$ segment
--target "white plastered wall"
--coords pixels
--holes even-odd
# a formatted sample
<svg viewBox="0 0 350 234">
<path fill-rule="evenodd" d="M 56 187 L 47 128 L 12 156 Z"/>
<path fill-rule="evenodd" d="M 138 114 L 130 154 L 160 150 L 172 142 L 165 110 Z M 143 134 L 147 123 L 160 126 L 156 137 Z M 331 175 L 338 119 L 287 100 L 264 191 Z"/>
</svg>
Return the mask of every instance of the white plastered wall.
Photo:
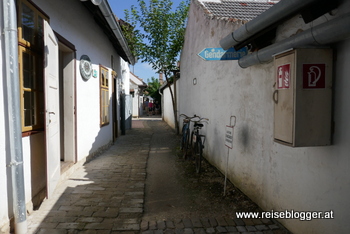
<svg viewBox="0 0 350 234">
<path fill-rule="evenodd" d="M 109 82 L 110 98 L 112 98 L 111 56 L 113 56 L 114 66 L 118 76 L 124 78 L 123 69 L 128 73 L 128 64 L 119 57 L 111 43 L 102 30 L 96 23 L 91 15 L 80 1 L 53 1 L 35 0 L 34 2 L 46 13 L 50 16 L 50 24 L 52 28 L 75 46 L 76 50 L 76 93 L 77 135 L 77 151 L 78 161 L 100 150 L 99 149 L 112 141 L 112 110 L 110 105 L 110 124 L 106 126 L 100 127 L 100 102 L 99 79 L 99 66 L 101 65 L 109 69 Z M 80 57 L 83 55 L 88 55 L 93 65 L 93 69 L 97 69 L 97 78 L 91 77 L 88 81 L 83 80 L 80 74 L 79 67 Z"/>
<path fill-rule="evenodd" d="M 229 124 L 231 116 L 236 116 L 237 122 L 234 132 L 233 149 L 229 151 L 229 160 L 228 173 L 229 179 L 261 207 L 267 211 L 273 210 L 278 211 L 290 210 L 301 211 L 333 211 L 336 219 L 324 220 L 300 221 L 296 219 L 283 219 L 279 220 L 294 233 L 345 233 L 350 229 L 350 225 L 347 219 L 350 206 L 348 199 L 350 192 L 349 154 L 350 150 L 350 126 L 349 121 L 350 107 L 347 102 L 350 98 L 348 75 L 350 71 L 348 66 L 350 47 L 350 40 L 344 41 L 334 46 L 337 56 L 335 64 L 334 109 L 334 142 L 332 146 L 318 147 L 293 148 L 273 142 L 273 135 L 274 107 L 272 97 L 274 89 L 274 72 L 273 63 L 257 65 L 242 70 L 235 61 L 204 61 L 197 54 L 206 47 L 220 47 L 219 41 L 239 26 L 237 23 L 207 18 L 200 8 L 193 3 L 190 10 L 190 16 L 186 31 L 186 39 L 181 58 L 181 76 L 178 87 L 178 103 L 179 113 L 184 113 L 190 115 L 196 114 L 210 119 L 209 124 L 204 127 L 203 132 L 207 137 L 204 153 L 207 159 L 220 170 L 224 172 L 226 165 L 227 149 L 224 144 L 225 134 L 225 126 Z M 289 32 L 297 32 L 298 26 L 294 30 L 289 27 Z M 197 78 L 197 84 L 193 85 L 193 78 Z M 291 25 L 299 25 L 298 21 Z"/>
<path fill-rule="evenodd" d="M 96 24 L 92 16 L 82 4 L 80 1 L 71 1 L 67 0 L 55 1 L 34 0 L 33 2 L 50 17 L 50 24 L 53 29 L 74 45 L 76 49 L 75 74 L 71 79 L 76 79 L 76 96 L 77 160 L 82 161 L 86 157 L 99 152 L 101 148 L 108 146 L 112 140 L 112 106 L 110 106 L 110 124 L 103 127 L 100 126 L 100 112 L 99 65 L 106 67 L 109 71 L 109 77 L 110 99 L 112 96 L 112 83 L 111 68 L 114 67 L 118 75 L 122 74 L 122 69 L 126 68 L 127 73 L 128 64 L 119 57 L 111 43 L 103 32 Z M 31 200 L 34 194 L 40 191 L 46 184 L 45 176 L 36 172 L 45 170 L 44 150 L 44 132 L 22 138 L 24 166 L 25 188 L 25 196 L 28 210 L 31 211 L 32 207 Z M 12 215 L 11 206 L 11 196 L 9 190 L 10 177 L 6 166 L 9 160 L 6 156 L 6 131 L 0 131 L 0 164 L 3 169 L 0 170 L 0 232 L 6 232 L 1 228 L 7 228 L 9 219 Z M 91 77 L 88 81 L 84 81 L 81 77 L 79 69 L 79 61 L 82 54 L 88 55 L 93 63 L 93 69 L 97 70 L 97 78 Z M 4 91 L 4 74 L 3 66 L 0 66 L 0 73 L 1 77 L 0 82 L 0 111 L 5 109 Z M 0 115 L 0 127 L 6 130 L 5 116 L 6 112 L 2 111 L 3 115 Z M 1 65 L 3 60 L 3 34 L 1 34 L 0 47 L 1 56 L 0 59 Z M 0 26 L 2 32 L 3 22 L 1 17 Z M 110 64 L 113 59 L 114 65 Z"/>
<path fill-rule="evenodd" d="M 171 94 L 169 88 L 167 88 L 163 90 L 162 101 L 162 112 L 163 120 L 168 123 L 168 125 L 174 129 L 175 129 L 174 114 L 173 106 L 172 101 Z M 171 85 L 171 89 L 174 90 L 174 85 Z M 179 113 L 178 114 L 179 116 Z"/>
</svg>

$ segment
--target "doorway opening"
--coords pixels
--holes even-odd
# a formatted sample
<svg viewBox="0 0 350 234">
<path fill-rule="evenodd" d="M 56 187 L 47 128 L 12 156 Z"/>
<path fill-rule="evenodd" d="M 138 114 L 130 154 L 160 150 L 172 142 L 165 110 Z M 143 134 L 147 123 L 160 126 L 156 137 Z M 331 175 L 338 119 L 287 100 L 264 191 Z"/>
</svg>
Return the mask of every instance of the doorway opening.
<svg viewBox="0 0 350 234">
<path fill-rule="evenodd" d="M 77 160 L 76 157 L 76 120 L 75 109 L 76 105 L 75 92 L 75 52 L 74 45 L 67 45 L 62 42 L 62 38 L 58 37 L 59 39 L 59 79 L 60 101 L 60 143 L 61 153 L 60 157 L 61 165 L 61 174 L 71 167 Z"/>
</svg>

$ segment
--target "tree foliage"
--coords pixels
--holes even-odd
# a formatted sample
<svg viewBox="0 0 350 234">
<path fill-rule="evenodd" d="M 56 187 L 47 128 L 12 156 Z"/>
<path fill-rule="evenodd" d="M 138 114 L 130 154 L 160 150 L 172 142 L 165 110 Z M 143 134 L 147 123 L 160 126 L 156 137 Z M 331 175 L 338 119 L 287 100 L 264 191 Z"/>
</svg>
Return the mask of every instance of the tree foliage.
<svg viewBox="0 0 350 234">
<path fill-rule="evenodd" d="M 160 104 L 161 100 L 161 95 L 159 93 L 160 84 L 157 78 L 152 77 L 150 82 L 148 79 L 148 85 L 146 89 L 145 88 L 145 92 L 155 100 L 159 102 Z"/>
<path fill-rule="evenodd" d="M 172 6 L 173 4 L 171 0 L 150 0 L 148 6 L 144 0 L 138 0 L 138 7 L 133 5 L 130 10 L 125 10 L 126 21 L 131 25 L 134 30 L 128 30 L 126 37 L 132 46 L 134 55 L 143 62 L 149 63 L 156 72 L 163 72 L 166 78 L 170 76 L 171 70 L 175 70 L 177 61 L 184 42 L 185 25 L 189 6 L 189 0 L 183 1 L 173 10 Z"/>
<path fill-rule="evenodd" d="M 131 47 L 135 56 L 143 62 L 149 63 L 157 73 L 163 73 L 169 86 L 172 102 L 176 129 L 179 133 L 177 118 L 176 92 L 173 91 L 170 85 L 171 83 L 170 78 L 173 71 L 178 69 L 176 62 L 177 63 L 184 41 L 185 27 L 189 6 L 189 0 L 184 0 L 173 10 L 172 6 L 173 2 L 170 0 L 149 0 L 149 4 L 147 5 L 144 0 L 138 0 L 138 7 L 132 6 L 130 11 L 125 10 L 126 20 L 134 30 L 125 30 L 127 40 L 133 44 Z"/>
</svg>

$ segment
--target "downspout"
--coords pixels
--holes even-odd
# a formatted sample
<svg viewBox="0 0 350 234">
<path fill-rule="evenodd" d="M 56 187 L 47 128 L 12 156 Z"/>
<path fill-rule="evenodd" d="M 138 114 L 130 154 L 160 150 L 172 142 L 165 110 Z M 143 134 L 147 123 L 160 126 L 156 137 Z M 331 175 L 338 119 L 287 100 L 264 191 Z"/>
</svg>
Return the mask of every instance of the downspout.
<svg viewBox="0 0 350 234">
<path fill-rule="evenodd" d="M 229 48 L 237 45 L 270 26 L 275 24 L 286 18 L 294 15 L 306 6 L 318 1 L 319 0 L 282 0 L 264 12 L 254 19 L 245 24 L 233 32 L 228 35 L 220 41 L 221 47 L 225 50 L 229 49 Z"/>
<path fill-rule="evenodd" d="M 130 63 L 133 65 L 135 64 L 135 59 L 130 50 L 127 42 L 121 31 L 121 29 L 119 25 L 116 21 L 115 16 L 112 11 L 109 5 L 107 0 L 103 0 L 97 1 L 99 3 L 95 3 L 95 1 L 92 1 L 94 4 L 99 6 L 99 8 L 104 16 L 115 35 L 120 43 L 128 58 Z"/>
<path fill-rule="evenodd" d="M 350 37 L 350 13 L 349 13 L 317 26 L 316 26 L 296 35 L 284 40 L 264 48 L 258 51 L 241 58 L 238 62 L 243 69 L 256 64 L 269 62 L 272 58 L 273 55 L 282 51 L 292 48 L 326 45 L 329 44 L 344 40 Z"/>
<path fill-rule="evenodd" d="M 18 41 L 17 34 L 16 5 L 14 0 L 3 0 L 3 13 L 4 27 L 5 49 L 5 63 L 8 106 L 8 120 L 9 136 L 8 140 L 10 148 L 10 152 L 11 161 L 9 166 L 11 169 L 12 181 L 13 207 L 15 226 L 15 233 L 19 234 L 23 234 L 27 233 L 26 209 L 25 200 L 24 172 L 23 163 L 22 142 L 21 121 L 19 93 L 19 81 L 18 58 L 18 49 L 17 45 Z"/>
</svg>

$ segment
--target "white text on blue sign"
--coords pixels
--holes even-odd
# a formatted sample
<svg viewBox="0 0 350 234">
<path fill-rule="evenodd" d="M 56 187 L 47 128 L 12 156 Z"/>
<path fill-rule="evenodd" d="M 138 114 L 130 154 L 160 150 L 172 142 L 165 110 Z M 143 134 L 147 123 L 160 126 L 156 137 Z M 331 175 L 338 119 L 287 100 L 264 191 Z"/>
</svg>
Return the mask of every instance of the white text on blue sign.
<svg viewBox="0 0 350 234">
<path fill-rule="evenodd" d="M 245 47 L 237 51 L 233 48 L 227 49 L 229 50 L 224 50 L 221 48 L 206 48 L 201 51 L 198 55 L 205 60 L 238 60 L 248 54 L 247 48 Z"/>
</svg>

